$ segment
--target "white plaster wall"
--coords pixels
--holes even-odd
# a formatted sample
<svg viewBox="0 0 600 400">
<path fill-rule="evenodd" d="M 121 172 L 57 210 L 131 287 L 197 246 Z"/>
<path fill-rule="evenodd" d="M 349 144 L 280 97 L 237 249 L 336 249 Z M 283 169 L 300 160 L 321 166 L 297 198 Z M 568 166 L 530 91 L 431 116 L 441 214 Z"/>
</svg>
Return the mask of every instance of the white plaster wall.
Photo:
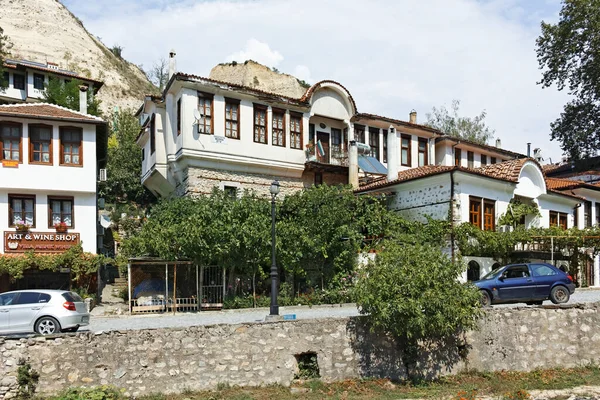
<svg viewBox="0 0 600 400">
<path fill-rule="evenodd" d="M 345 97 L 340 94 L 337 90 L 325 87 L 317 90 L 312 96 L 311 113 L 315 115 L 327 116 L 333 118 L 341 120 L 349 120 L 353 114 L 349 104 Z"/>
<path fill-rule="evenodd" d="M 426 222 L 426 215 L 430 215 L 433 219 L 442 220 L 447 219 L 449 215 L 451 186 L 449 174 L 442 174 L 437 176 L 421 179 L 417 181 L 408 182 L 394 186 L 396 194 L 390 201 L 389 205 L 392 210 L 396 211 L 406 218 L 412 220 Z"/>
<path fill-rule="evenodd" d="M 548 194 L 542 195 L 538 198 L 541 216 L 540 221 L 540 226 L 545 228 L 549 227 L 549 219 L 550 211 L 556 211 L 560 213 L 566 213 L 568 216 L 568 228 L 573 227 L 574 222 L 573 211 L 573 207 L 579 202 L 575 199 L 572 199 L 565 196 L 553 194 Z"/>
<path fill-rule="evenodd" d="M 36 227 L 31 229 L 31 232 L 56 232 L 52 226 L 48 227 L 48 196 L 74 196 L 74 229 L 69 229 L 69 233 L 80 233 L 83 249 L 87 252 L 96 253 L 97 247 L 97 236 L 96 197 L 95 193 L 85 193 L 75 192 L 65 193 L 64 191 L 50 190 L 27 190 L 15 188 L 0 188 L 0 231 L 2 235 L 2 241 L 0 245 L 0 253 L 4 253 L 4 231 L 14 232 L 15 228 L 9 228 L 9 215 L 8 194 L 22 194 L 35 195 L 35 215 Z"/>
<path fill-rule="evenodd" d="M 43 99 L 44 90 L 36 89 L 34 87 L 34 73 L 39 74 L 44 76 L 44 84 L 46 85 L 48 82 L 48 75 L 40 71 L 32 72 L 34 71 L 27 71 L 27 77 L 26 81 L 27 89 L 27 94 L 29 98 Z"/>
<path fill-rule="evenodd" d="M 9 73 L 9 79 L 8 86 L 4 92 L 0 92 L 0 97 L 11 98 L 20 101 L 24 101 L 27 97 L 27 93 L 26 89 L 21 90 L 14 88 L 14 73 L 6 69 L 4 70 Z M 19 74 L 23 75 L 22 73 Z"/>
<path fill-rule="evenodd" d="M 435 145 L 435 165 L 442 165 L 446 166 L 453 165 L 452 152 L 452 147 L 448 144 L 444 144 L 447 142 L 443 142 Z"/>
<path fill-rule="evenodd" d="M 513 196 L 514 185 L 510 183 L 498 181 L 459 172 L 455 174 L 455 192 L 458 197 L 458 214 L 460 217 L 460 222 L 469 222 L 469 196 L 479 197 L 496 201 L 495 210 L 495 219 L 497 223 L 499 217 L 506 212 L 510 200 Z"/>
<path fill-rule="evenodd" d="M 492 271 L 492 267 L 496 262 L 500 263 L 500 266 L 504 266 L 500 262 L 489 257 L 483 257 L 466 256 L 462 257 L 463 263 L 465 268 L 459 279 L 462 283 L 467 282 L 467 275 L 468 263 L 471 261 L 475 261 L 479 264 L 480 268 L 480 278 Z"/>
<path fill-rule="evenodd" d="M 0 187 L 29 190 L 58 190 L 62 192 L 81 192 L 96 193 L 96 125 L 67 122 L 63 123 L 37 120 L 12 118 L 3 118 L 2 121 L 11 121 L 23 124 L 22 153 L 22 163 L 16 168 L 0 167 Z M 53 126 L 53 165 L 29 165 L 29 138 L 28 123 L 42 123 Z M 83 166 L 60 166 L 60 151 L 59 126 L 75 126 L 83 129 Z"/>
</svg>

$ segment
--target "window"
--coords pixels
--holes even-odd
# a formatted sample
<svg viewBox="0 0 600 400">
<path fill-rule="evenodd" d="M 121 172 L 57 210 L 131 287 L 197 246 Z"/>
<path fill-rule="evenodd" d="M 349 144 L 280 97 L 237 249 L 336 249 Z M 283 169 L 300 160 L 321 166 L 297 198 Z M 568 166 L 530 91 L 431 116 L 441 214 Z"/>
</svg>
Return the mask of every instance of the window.
<svg viewBox="0 0 600 400">
<path fill-rule="evenodd" d="M 37 304 L 39 301 L 40 297 L 40 293 L 38 292 L 21 292 L 19 296 L 16 300 L 15 305 L 32 304 Z"/>
<path fill-rule="evenodd" d="M 314 185 L 317 186 L 322 185 L 323 181 L 323 176 L 322 172 L 315 172 L 314 181 Z"/>
<path fill-rule="evenodd" d="M 285 138 L 285 113 L 283 110 L 273 109 L 272 118 L 272 144 L 275 146 L 279 146 L 286 147 Z"/>
<path fill-rule="evenodd" d="M 200 118 L 197 123 L 198 123 L 198 133 L 207 134 L 214 134 L 212 121 L 213 99 L 213 95 L 206 93 L 198 92 L 198 109 L 200 114 Z"/>
<path fill-rule="evenodd" d="M 43 90 L 44 88 L 44 79 L 45 81 L 44 75 L 34 73 L 33 76 L 33 83 L 34 89 Z"/>
<path fill-rule="evenodd" d="M 239 100 L 229 99 L 226 98 L 225 109 L 225 136 L 229 138 L 236 139 L 240 139 L 239 118 L 239 108 L 240 104 Z"/>
<path fill-rule="evenodd" d="M 24 90 L 25 90 L 25 76 L 23 75 L 14 73 L 13 76 L 13 86 L 15 89 Z"/>
<path fill-rule="evenodd" d="M 549 225 L 550 227 L 559 226 L 563 229 L 567 229 L 568 223 L 568 217 L 566 213 L 561 213 L 554 211 L 549 211 Z"/>
<path fill-rule="evenodd" d="M 388 130 L 383 129 L 383 162 L 386 163 L 387 163 L 387 144 Z"/>
<path fill-rule="evenodd" d="M 481 198 L 470 197 L 469 206 L 469 221 L 471 224 L 481 228 Z"/>
<path fill-rule="evenodd" d="M 60 163 L 62 165 L 82 165 L 82 131 L 80 128 L 68 127 L 60 127 L 60 152 L 61 156 Z"/>
<path fill-rule="evenodd" d="M 177 132 L 178 137 L 181 133 L 181 97 L 177 102 L 176 116 Z"/>
<path fill-rule="evenodd" d="M 591 227 L 592 225 L 592 205 L 590 201 L 586 201 L 584 204 L 584 219 L 585 227 Z"/>
<path fill-rule="evenodd" d="M 52 164 L 52 127 L 44 125 L 29 125 L 29 144 L 30 142 L 29 159 L 30 163 Z"/>
<path fill-rule="evenodd" d="M 32 227 L 35 227 L 35 196 L 25 195 L 9 195 L 9 226 L 13 227 L 17 224 L 26 224 Z"/>
<path fill-rule="evenodd" d="M 268 144 L 267 135 L 267 107 L 265 106 L 254 104 L 254 142 L 259 143 Z"/>
<path fill-rule="evenodd" d="M 309 124 L 309 141 L 310 143 L 314 143 L 315 133 L 315 124 L 311 124 L 313 123 Z"/>
<path fill-rule="evenodd" d="M 481 155 L 481 166 L 487 165 L 487 155 Z"/>
<path fill-rule="evenodd" d="M 496 157 L 491 157 L 491 159 L 490 163 L 492 164 L 496 164 L 497 162 Z"/>
<path fill-rule="evenodd" d="M 6 86 L 7 85 L 8 87 L 10 80 L 9 78 L 10 76 L 9 72 L 5 72 L 7 71 L 3 72 L 3 80 Z"/>
<path fill-rule="evenodd" d="M 469 197 L 469 222 L 481 229 L 488 231 L 495 231 L 495 200 L 485 199 L 477 197 Z"/>
<path fill-rule="evenodd" d="M 574 219 L 574 227 L 579 228 L 579 223 L 578 225 L 579 220 L 578 211 L 578 207 L 573 209 Z"/>
<path fill-rule="evenodd" d="M 12 293 L 8 293 L 0 295 L 0 305 L 5 306 L 9 305 L 13 305 L 13 302 L 19 294 L 18 292 L 14 292 Z"/>
<path fill-rule="evenodd" d="M 558 226 L 558 213 L 554 211 L 550 211 L 549 214 L 549 226 L 551 227 Z"/>
<path fill-rule="evenodd" d="M 155 113 L 153 113 L 151 117 L 150 126 L 150 150 L 151 154 L 155 154 L 156 144 L 156 130 L 155 117 Z"/>
<path fill-rule="evenodd" d="M 377 128 L 369 128 L 369 144 L 371 148 L 371 150 L 370 155 L 378 160 L 379 160 L 380 153 L 379 142 L 379 129 Z"/>
<path fill-rule="evenodd" d="M 474 153 L 471 151 L 467 151 L 467 160 L 468 168 L 473 168 L 474 166 Z"/>
<path fill-rule="evenodd" d="M 484 214 L 483 229 L 486 231 L 495 231 L 495 202 L 491 200 L 484 200 Z"/>
<path fill-rule="evenodd" d="M 361 125 L 356 125 L 354 126 L 355 136 L 355 141 L 358 142 L 366 144 L 365 141 L 365 127 Z"/>
<path fill-rule="evenodd" d="M 290 134 L 291 148 L 298 149 L 302 149 L 302 115 L 300 114 L 290 113 Z M 314 130 L 314 124 L 313 127 Z"/>
<path fill-rule="evenodd" d="M 409 135 L 401 135 L 401 165 L 404 166 L 411 166 L 412 163 L 411 158 L 411 136 Z"/>
<path fill-rule="evenodd" d="M 428 140 L 421 137 L 418 141 L 418 166 L 423 166 L 428 165 Z"/>
<path fill-rule="evenodd" d="M 526 278 L 530 276 L 528 267 L 525 265 L 519 265 L 521 266 L 516 266 L 507 268 L 502 274 L 504 278 L 509 279 L 522 278 Z"/>
<path fill-rule="evenodd" d="M 551 267 L 547 265 L 541 264 L 532 264 L 531 266 L 532 276 L 550 276 L 557 275 L 557 272 Z"/>
<path fill-rule="evenodd" d="M 454 151 L 454 165 L 457 166 L 461 166 L 462 153 L 461 149 L 457 148 L 455 148 Z"/>
<path fill-rule="evenodd" d="M 341 157 L 343 148 L 342 147 L 342 133 L 341 129 L 333 128 L 331 128 L 331 144 L 332 154 L 336 156 Z"/>
<path fill-rule="evenodd" d="M 567 222 L 568 219 L 567 214 L 563 213 L 559 215 L 559 224 L 561 228 L 566 230 L 567 228 L 568 223 Z"/>
<path fill-rule="evenodd" d="M 67 227 L 72 228 L 74 227 L 73 202 L 73 198 L 48 197 L 48 208 L 49 221 L 48 223 L 49 227 L 53 227 L 59 223 L 63 223 L 67 225 Z"/>
<path fill-rule="evenodd" d="M 21 162 L 22 160 L 22 127 L 20 124 L 12 123 L 8 123 L 0 123 L 0 155 L 2 160 L 13 160 Z"/>
<path fill-rule="evenodd" d="M 145 150 L 146 149 L 142 148 L 142 161 L 146 160 L 145 159 Z"/>
<path fill-rule="evenodd" d="M 233 186 L 224 186 L 223 190 L 224 190 L 226 197 L 233 199 L 237 199 L 238 189 L 237 187 Z"/>
<path fill-rule="evenodd" d="M 600 226 L 600 203 L 596 202 L 595 204 L 596 218 L 596 225 L 599 226 Z"/>
</svg>

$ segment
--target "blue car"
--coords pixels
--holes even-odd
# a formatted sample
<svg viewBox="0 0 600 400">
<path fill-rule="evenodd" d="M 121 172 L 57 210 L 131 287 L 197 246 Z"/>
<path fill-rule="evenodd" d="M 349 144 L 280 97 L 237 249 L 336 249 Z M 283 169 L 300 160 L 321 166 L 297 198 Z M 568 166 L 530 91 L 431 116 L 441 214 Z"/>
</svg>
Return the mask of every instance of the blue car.
<svg viewBox="0 0 600 400">
<path fill-rule="evenodd" d="M 489 273 L 478 281 L 472 283 L 479 288 L 482 296 L 482 306 L 488 306 L 495 304 L 516 303 L 523 302 L 529 305 L 541 305 L 544 300 L 550 300 L 555 304 L 567 303 L 575 290 L 575 285 L 570 275 L 552 265 L 544 263 L 525 263 L 504 266 Z"/>
</svg>

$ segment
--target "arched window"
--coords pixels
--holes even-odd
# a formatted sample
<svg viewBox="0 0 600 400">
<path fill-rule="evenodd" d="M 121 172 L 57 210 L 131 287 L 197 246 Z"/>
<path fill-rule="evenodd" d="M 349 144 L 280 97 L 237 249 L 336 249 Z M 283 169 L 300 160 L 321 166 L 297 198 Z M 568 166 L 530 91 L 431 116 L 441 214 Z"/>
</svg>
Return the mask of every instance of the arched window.
<svg viewBox="0 0 600 400">
<path fill-rule="evenodd" d="M 475 261 L 473 260 L 468 263 L 467 276 L 467 280 L 470 281 L 475 281 L 479 280 L 480 276 L 480 265 Z"/>
<path fill-rule="evenodd" d="M 499 269 L 501 265 L 500 264 L 496 262 L 496 264 L 495 262 L 492 266 L 492 271 L 494 271 L 498 269 L 498 267 Z"/>
</svg>

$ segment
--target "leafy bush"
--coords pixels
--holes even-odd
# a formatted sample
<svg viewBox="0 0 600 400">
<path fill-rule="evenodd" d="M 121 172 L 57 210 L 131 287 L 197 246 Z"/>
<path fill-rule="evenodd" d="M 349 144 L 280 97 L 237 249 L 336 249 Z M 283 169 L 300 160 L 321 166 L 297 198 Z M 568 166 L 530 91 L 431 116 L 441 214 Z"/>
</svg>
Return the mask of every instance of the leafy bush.
<svg viewBox="0 0 600 400">
<path fill-rule="evenodd" d="M 120 389 L 110 386 L 99 386 L 101 387 L 87 388 L 74 387 L 66 390 L 62 393 L 55 397 L 53 397 L 49 400 L 126 400 L 127 398 L 123 395 L 124 389 Z"/>
<path fill-rule="evenodd" d="M 20 364 L 17 371 L 18 397 L 21 399 L 27 399 L 32 398 L 36 390 L 39 379 L 39 374 L 36 370 L 32 369 L 30 364 L 28 363 L 21 362 L 21 366 Z"/>
</svg>

